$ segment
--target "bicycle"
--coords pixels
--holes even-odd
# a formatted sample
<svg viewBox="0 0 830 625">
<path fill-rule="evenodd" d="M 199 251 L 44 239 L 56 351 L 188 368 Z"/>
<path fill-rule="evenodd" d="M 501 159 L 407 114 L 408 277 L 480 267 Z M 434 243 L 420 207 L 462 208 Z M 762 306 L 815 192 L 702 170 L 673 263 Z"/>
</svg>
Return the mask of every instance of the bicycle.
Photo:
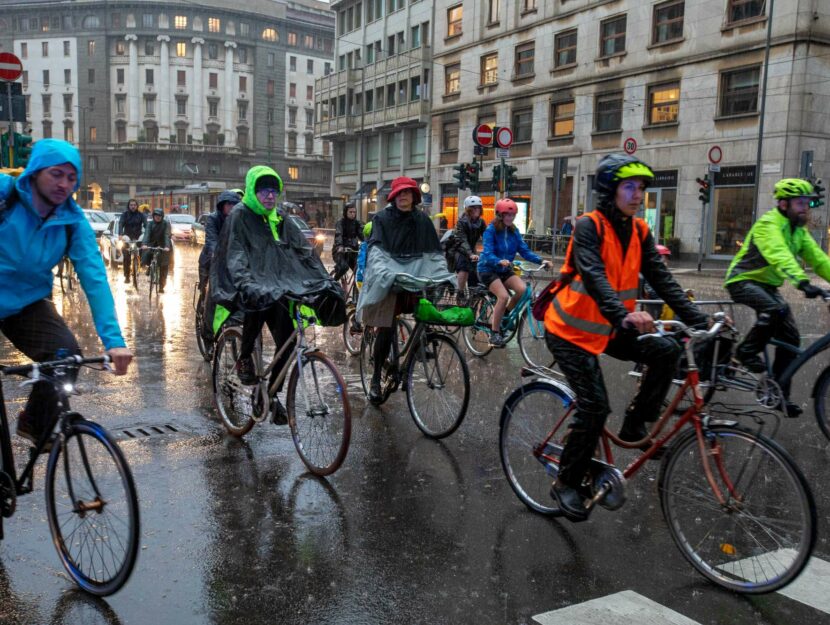
<svg viewBox="0 0 830 625">
<path fill-rule="evenodd" d="M 383 366 L 381 404 L 404 382 L 409 412 L 416 425 L 424 435 L 436 439 L 447 437 L 458 428 L 466 415 L 470 393 L 469 370 L 463 354 L 455 341 L 445 333 L 432 330 L 429 323 L 416 317 L 416 322 L 402 349 L 398 340 L 392 341 L 392 351 Z M 447 283 L 405 274 L 398 274 L 396 284 L 403 289 L 420 288 L 422 297 L 439 307 L 450 306 L 454 303 L 454 293 Z M 359 364 L 362 387 L 368 399 L 374 368 L 374 350 L 375 328 L 365 327 L 363 336 Z M 401 336 L 401 325 L 405 322 L 397 317 L 393 321 L 392 331 L 396 337 Z"/>
<path fill-rule="evenodd" d="M 75 391 L 67 376 L 67 368 L 110 363 L 109 356 L 89 358 L 74 356 L 51 361 L 17 366 L 0 366 L 0 510 L 0 539 L 3 539 L 2 518 L 10 518 L 15 513 L 16 497 L 33 492 L 34 464 L 52 440 L 45 473 L 46 511 L 53 540 L 62 564 L 69 575 L 80 588 L 94 595 L 107 596 L 119 590 L 129 578 L 136 560 L 139 544 L 139 510 L 136 489 L 130 468 L 121 450 L 106 429 L 70 409 L 68 396 Z M 24 385 L 45 381 L 52 383 L 59 396 L 61 411 L 52 430 L 44 432 L 35 446 L 30 449 L 29 460 L 19 476 L 14 458 L 1 379 L 12 375 L 31 377 Z"/>
<path fill-rule="evenodd" d="M 291 297 L 295 330 L 276 352 L 267 367 L 263 365 L 261 341 L 256 343 L 253 354 L 258 383 L 249 386 L 243 385 L 239 379 L 236 370 L 242 339 L 242 328 L 235 325 L 225 327 L 216 342 L 213 366 L 213 384 L 215 400 L 226 429 L 234 437 L 243 437 L 256 423 L 264 421 L 271 411 L 280 385 L 288 375 L 285 406 L 294 444 L 302 461 L 313 474 L 322 476 L 329 475 L 338 469 L 344 461 L 350 443 L 351 425 L 350 406 L 345 382 L 336 367 L 325 354 L 307 344 L 305 334 L 305 325 L 312 326 L 316 323 L 315 316 L 303 312 L 303 305 L 310 305 L 310 300 L 305 297 Z M 295 356 L 287 361 L 271 384 L 268 380 L 279 359 L 289 349 Z"/>
<path fill-rule="evenodd" d="M 507 343 L 518 333 L 518 342 L 521 354 L 526 363 L 532 367 L 552 366 L 553 358 L 546 346 L 544 323 L 535 319 L 532 314 L 532 305 L 536 295 L 535 283 L 539 279 L 532 275 L 542 270 L 542 266 L 530 268 L 514 262 L 514 267 L 519 267 L 523 272 L 528 274 L 525 293 L 513 309 L 505 314 L 500 325 Z M 495 297 L 485 286 L 478 286 L 470 290 L 469 305 L 475 313 L 475 322 L 473 326 L 461 328 L 465 344 L 473 355 L 484 358 L 493 348 L 489 341 L 492 334 L 491 321 L 496 301 Z"/>
<path fill-rule="evenodd" d="M 126 257 L 130 256 L 130 277 L 134 288 L 138 291 L 138 278 L 140 262 L 139 240 L 132 241 L 125 234 L 118 243 L 119 248 L 122 252 L 124 262 L 126 262 Z"/>
<path fill-rule="evenodd" d="M 157 300 L 159 295 L 161 278 L 160 255 L 166 249 L 161 247 L 146 247 L 142 249 L 150 252 L 151 254 L 148 270 L 149 286 L 149 301 L 152 301 L 154 290 Z"/>
<path fill-rule="evenodd" d="M 197 345 L 200 353 L 205 361 L 212 362 L 215 343 L 212 341 L 207 341 L 204 336 L 205 310 L 207 299 L 209 295 L 209 284 L 206 283 L 201 289 L 198 281 L 194 286 L 193 301 L 195 333 Z"/>
<path fill-rule="evenodd" d="M 75 272 L 74 266 L 68 256 L 63 256 L 58 265 L 57 274 L 56 274 L 60 282 L 61 290 L 62 294 L 67 294 L 67 292 L 73 292 L 74 288 L 78 281 L 77 275 Z"/>
<path fill-rule="evenodd" d="M 356 274 L 354 270 L 350 269 L 340 278 L 340 283 L 346 296 L 346 320 L 342 327 L 342 338 L 347 351 L 352 355 L 359 355 L 360 351 L 360 343 L 362 336 L 362 329 L 355 319 L 357 302 L 359 294 L 356 278 Z M 344 248 L 344 253 L 356 255 L 359 251 L 352 248 Z M 337 272 L 336 267 L 331 273 L 332 277 Z"/>
<path fill-rule="evenodd" d="M 803 474 L 786 451 L 761 432 L 770 413 L 757 407 L 740 411 L 741 416 L 755 420 L 757 431 L 737 424 L 733 407 L 705 403 L 694 358 L 693 344 L 716 336 L 727 326 L 724 313 L 716 313 L 710 330 L 695 330 L 678 321 L 655 321 L 658 332 L 650 336 L 664 336 L 663 328 L 676 328 L 675 334 L 689 337 L 684 347 L 689 366 L 683 384 L 651 430 L 648 439 L 631 443 L 623 442 L 606 427 L 583 487 L 589 513 L 597 504 L 613 511 L 625 504 L 625 483 L 672 441 L 662 460 L 658 480 L 661 507 L 674 542 L 694 568 L 717 585 L 741 593 L 767 593 L 781 588 L 797 577 L 809 559 L 816 541 L 816 510 L 813 496 Z M 500 453 L 503 469 L 513 491 L 526 506 L 538 513 L 555 516 L 563 514 L 549 494 L 563 447 L 563 425 L 575 407 L 576 399 L 566 383 L 542 377 L 517 388 L 505 401 L 500 420 Z M 644 450 L 621 472 L 614 464 L 611 443 L 620 448 Z M 675 407 L 689 391 L 694 403 L 672 424 Z M 525 370 L 522 375 L 537 375 L 535 370 Z"/>
</svg>

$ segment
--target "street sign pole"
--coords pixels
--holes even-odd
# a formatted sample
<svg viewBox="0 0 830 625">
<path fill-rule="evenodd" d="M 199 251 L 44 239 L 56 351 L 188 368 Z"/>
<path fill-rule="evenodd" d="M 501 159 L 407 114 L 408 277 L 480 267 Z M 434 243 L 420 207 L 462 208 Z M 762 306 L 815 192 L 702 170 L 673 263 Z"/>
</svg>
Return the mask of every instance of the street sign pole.
<svg viewBox="0 0 830 625">
<path fill-rule="evenodd" d="M 14 161 L 14 127 L 12 103 L 12 82 L 7 80 L 6 84 L 7 98 L 7 102 L 9 114 L 8 137 L 8 143 L 9 167 L 13 167 Z"/>
<path fill-rule="evenodd" d="M 501 176 L 501 190 L 499 199 L 503 199 L 507 196 L 506 185 L 506 159 L 502 156 L 500 160 L 501 166 L 500 174 Z"/>
</svg>

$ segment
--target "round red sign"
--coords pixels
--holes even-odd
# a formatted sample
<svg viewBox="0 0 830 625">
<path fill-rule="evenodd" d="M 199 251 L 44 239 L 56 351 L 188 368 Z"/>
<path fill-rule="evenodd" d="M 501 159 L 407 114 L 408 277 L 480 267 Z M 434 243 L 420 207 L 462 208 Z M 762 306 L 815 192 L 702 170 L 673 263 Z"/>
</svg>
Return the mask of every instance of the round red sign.
<svg viewBox="0 0 830 625">
<path fill-rule="evenodd" d="M 710 163 L 714 164 L 718 164 L 722 159 L 722 150 L 719 146 L 715 145 L 716 146 L 711 147 L 708 152 L 708 156 Z"/>
<path fill-rule="evenodd" d="M 0 53 L 0 80 L 9 81 L 14 81 L 22 75 L 22 62 L 18 57 L 10 53 Z"/>
<path fill-rule="evenodd" d="M 624 151 L 628 154 L 632 154 L 636 152 L 637 147 L 637 143 L 634 138 L 628 137 L 624 142 L 623 147 Z"/>
<path fill-rule="evenodd" d="M 477 145 L 485 147 L 492 144 L 493 136 L 493 130 L 489 125 L 481 124 L 474 129 L 473 136 L 474 141 Z"/>
<path fill-rule="evenodd" d="M 503 148 L 507 148 L 512 145 L 513 139 L 513 134 L 511 129 L 507 127 L 500 127 L 497 131 L 495 138 L 496 143 L 499 147 Z"/>
</svg>

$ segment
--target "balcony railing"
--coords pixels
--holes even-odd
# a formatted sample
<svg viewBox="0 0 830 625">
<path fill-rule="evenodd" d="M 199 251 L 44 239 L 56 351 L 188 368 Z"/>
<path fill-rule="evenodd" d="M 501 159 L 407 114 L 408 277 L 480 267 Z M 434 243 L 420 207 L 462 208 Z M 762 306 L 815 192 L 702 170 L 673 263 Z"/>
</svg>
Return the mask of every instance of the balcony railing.
<svg viewBox="0 0 830 625">
<path fill-rule="evenodd" d="M 318 100 L 331 98 L 331 91 L 353 87 L 369 79 L 381 78 L 390 73 L 396 73 L 409 68 L 415 68 L 420 69 L 431 62 L 431 46 L 423 46 L 413 50 L 408 50 L 393 56 L 381 59 L 371 64 L 367 64 L 362 68 L 347 69 L 338 71 L 316 80 L 315 93 Z"/>
</svg>

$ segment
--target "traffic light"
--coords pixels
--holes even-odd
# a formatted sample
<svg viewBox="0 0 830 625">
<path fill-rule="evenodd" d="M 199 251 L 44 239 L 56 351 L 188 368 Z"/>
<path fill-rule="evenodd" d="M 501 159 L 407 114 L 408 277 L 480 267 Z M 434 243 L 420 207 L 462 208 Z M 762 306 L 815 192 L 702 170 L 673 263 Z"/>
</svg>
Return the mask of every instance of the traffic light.
<svg viewBox="0 0 830 625">
<path fill-rule="evenodd" d="M 498 193 L 503 191 L 502 185 L 501 172 L 501 165 L 495 165 L 492 170 L 493 174 L 492 181 L 493 187 Z"/>
<path fill-rule="evenodd" d="M 817 208 L 824 205 L 825 193 L 825 188 L 822 183 L 821 179 L 817 179 L 813 184 L 815 196 L 811 199 L 810 204 L 810 208 Z"/>
<path fill-rule="evenodd" d="M 479 175 L 481 164 L 475 161 L 473 163 L 468 165 L 466 171 L 468 188 L 475 193 L 479 193 Z"/>
<path fill-rule="evenodd" d="M 518 180 L 516 175 L 517 167 L 507 164 L 505 166 L 505 176 L 506 192 L 510 192 L 515 189 L 518 185 Z"/>
<path fill-rule="evenodd" d="M 29 135 L 15 133 L 14 138 L 14 162 L 13 167 L 26 167 L 32 150 L 31 145 L 34 139 Z"/>
<path fill-rule="evenodd" d="M 459 190 L 462 190 L 468 188 L 467 176 L 468 168 L 467 170 L 468 165 L 464 163 L 460 163 L 454 167 L 455 172 L 452 177 L 456 180 L 456 185 Z"/>
<path fill-rule="evenodd" d="M 702 179 L 700 178 L 696 178 L 696 182 L 698 183 L 699 187 L 699 200 L 703 205 L 710 203 L 711 189 L 708 174 Z"/>
</svg>

